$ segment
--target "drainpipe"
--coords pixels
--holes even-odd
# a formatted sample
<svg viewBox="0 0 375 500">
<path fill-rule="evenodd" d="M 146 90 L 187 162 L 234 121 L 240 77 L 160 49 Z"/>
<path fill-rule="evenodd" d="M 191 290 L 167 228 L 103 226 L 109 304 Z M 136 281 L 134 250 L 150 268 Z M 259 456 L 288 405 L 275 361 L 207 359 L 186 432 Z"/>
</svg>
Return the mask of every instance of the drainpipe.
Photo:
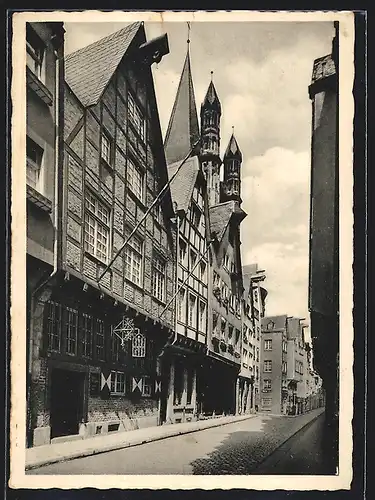
<svg viewBox="0 0 375 500">
<path fill-rule="evenodd" d="M 31 392 L 34 342 L 33 336 L 34 332 L 34 311 L 37 300 L 43 290 L 57 274 L 61 267 L 62 219 L 63 173 L 63 163 L 64 159 L 63 150 L 63 140 L 64 112 L 63 102 L 64 96 L 64 86 L 59 83 L 64 81 L 64 31 L 62 27 L 61 39 L 57 41 L 61 46 L 54 49 L 55 61 L 55 100 L 54 104 L 55 132 L 55 153 L 54 157 L 55 169 L 53 211 L 53 217 L 55 232 L 54 236 L 53 263 L 53 269 L 49 276 L 36 286 L 36 288 L 31 292 L 30 303 L 30 329 L 28 365 L 29 384 L 28 389 L 28 409 L 31 405 Z M 27 432 L 31 433 L 32 427 L 32 418 L 30 413 Z M 52 43 L 59 38 L 53 35 Z"/>
</svg>

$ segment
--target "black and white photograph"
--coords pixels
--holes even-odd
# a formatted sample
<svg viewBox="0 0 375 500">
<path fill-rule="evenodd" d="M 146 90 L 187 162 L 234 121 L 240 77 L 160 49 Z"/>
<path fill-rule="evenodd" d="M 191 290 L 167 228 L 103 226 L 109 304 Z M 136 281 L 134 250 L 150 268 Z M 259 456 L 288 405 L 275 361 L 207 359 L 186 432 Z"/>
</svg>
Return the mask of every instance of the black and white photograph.
<svg viewBox="0 0 375 500">
<path fill-rule="evenodd" d="M 12 154 L 11 483 L 18 488 L 122 487 L 181 488 L 244 488 L 349 489 L 352 471 L 353 321 L 352 317 L 353 167 L 352 149 L 353 19 L 351 12 L 167 12 L 163 14 L 139 12 L 55 12 L 13 13 Z"/>
</svg>

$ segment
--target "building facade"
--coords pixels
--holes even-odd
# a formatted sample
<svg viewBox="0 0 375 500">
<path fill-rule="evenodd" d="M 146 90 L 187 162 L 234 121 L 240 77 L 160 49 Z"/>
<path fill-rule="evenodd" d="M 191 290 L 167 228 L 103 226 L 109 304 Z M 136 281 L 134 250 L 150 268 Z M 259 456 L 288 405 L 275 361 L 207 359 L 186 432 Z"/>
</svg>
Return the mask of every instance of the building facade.
<svg viewBox="0 0 375 500">
<path fill-rule="evenodd" d="M 310 201 L 310 256 L 309 279 L 309 305 L 311 324 L 311 334 L 314 353 L 314 367 L 322 378 L 326 396 L 326 420 L 327 438 L 326 442 L 330 441 L 332 461 L 332 469 L 335 470 L 338 460 L 339 359 L 339 250 L 338 246 L 339 226 L 339 143 L 338 125 L 339 121 L 338 68 L 338 46 L 339 42 L 338 25 L 336 25 L 336 33 L 332 45 L 332 53 L 314 61 L 311 84 L 309 88 L 309 94 L 312 104 L 311 178 Z"/>
<path fill-rule="evenodd" d="M 196 411 L 198 416 L 236 412 L 238 387 L 237 378 L 241 365 L 241 346 L 242 338 L 241 303 L 243 291 L 239 225 L 246 215 L 241 208 L 240 188 L 242 155 L 233 134 L 222 160 L 220 156 L 220 134 L 221 104 L 212 79 L 201 107 L 200 121 L 197 116 L 188 40 L 188 49 L 169 124 L 164 145 L 170 176 L 177 172 L 179 166 L 189 154 L 189 159 L 182 165 L 171 185 L 177 217 L 181 219 L 179 226 L 179 268 L 178 286 L 180 299 L 178 307 L 176 329 L 177 335 L 192 352 L 198 350 L 202 355 L 196 364 L 194 385 L 196 393 L 195 409 L 183 405 L 185 413 Z M 187 353 L 182 359 L 182 372 L 187 373 L 192 357 Z M 170 386 L 180 384 L 176 371 Z M 189 377 L 185 374 L 183 383 L 187 394 Z M 223 165 L 223 181 L 219 174 Z M 194 328 L 190 324 L 194 317 Z"/>
<path fill-rule="evenodd" d="M 44 444 L 67 435 L 87 436 L 154 425 L 159 422 L 161 394 L 164 388 L 160 357 L 163 347 L 173 332 L 174 308 L 166 308 L 174 293 L 175 251 L 171 221 L 174 214 L 169 191 L 148 217 L 144 215 L 168 179 L 151 70 L 152 62 L 159 62 L 169 50 L 166 36 L 147 42 L 143 23 L 133 23 L 125 28 L 65 57 L 64 137 L 64 165 L 61 181 L 62 201 L 59 205 L 60 240 L 56 248 L 57 267 L 54 277 L 44 288 L 44 304 L 41 310 L 39 337 L 34 326 L 34 347 L 38 340 L 38 354 L 33 361 L 35 384 L 34 398 L 30 401 L 34 414 L 32 425 L 33 445 Z"/>
<path fill-rule="evenodd" d="M 260 378 L 261 356 L 261 321 L 265 314 L 265 301 L 267 294 L 266 289 L 261 285 L 266 277 L 264 270 L 260 270 L 257 264 L 242 266 L 244 285 L 242 316 L 242 363 L 240 375 L 239 402 L 240 413 L 245 413 L 254 411 L 258 411 L 260 400 Z"/>
<path fill-rule="evenodd" d="M 56 257 L 56 249 L 59 239 L 59 226 L 60 222 L 59 211 L 56 206 L 61 204 L 61 176 L 63 168 L 63 145 L 62 141 L 64 124 L 63 105 L 64 73 L 64 29 L 62 23 L 26 23 L 26 103 L 27 107 L 26 126 L 26 185 L 27 207 L 27 252 L 26 263 L 27 285 L 27 441 L 29 446 L 33 441 L 33 429 L 40 423 L 36 402 L 38 398 L 37 391 L 39 376 L 39 345 L 43 332 L 43 318 L 44 304 L 48 297 L 43 285 L 49 278 L 53 279 L 58 263 Z"/>
<path fill-rule="evenodd" d="M 262 319 L 261 352 L 261 358 L 262 362 L 261 366 L 260 385 L 260 407 L 261 411 L 268 412 L 275 414 L 286 414 L 288 397 L 287 374 L 288 341 L 287 330 L 287 315 L 282 315 L 278 316 L 267 316 Z"/>
</svg>

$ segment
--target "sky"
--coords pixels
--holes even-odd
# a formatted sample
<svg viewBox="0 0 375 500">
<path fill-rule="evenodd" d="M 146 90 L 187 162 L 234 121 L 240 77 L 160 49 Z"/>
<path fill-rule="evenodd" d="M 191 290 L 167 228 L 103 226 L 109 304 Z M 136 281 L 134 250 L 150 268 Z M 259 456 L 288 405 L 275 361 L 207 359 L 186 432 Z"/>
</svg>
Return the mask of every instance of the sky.
<svg viewBox="0 0 375 500">
<path fill-rule="evenodd" d="M 213 79 L 222 107 L 221 130 L 221 154 L 226 149 L 233 128 L 243 156 L 241 196 L 247 216 L 241 224 L 242 265 L 257 263 L 268 275 L 265 283 L 268 293 L 266 308 L 266 315 L 286 314 L 308 319 L 309 192 L 310 188 L 311 106 L 308 93 L 314 59 L 330 53 L 334 30 L 330 22 L 191 22 L 190 49 L 192 72 L 198 115 L 213 72 Z M 145 23 L 146 33 L 148 40 L 167 32 L 170 51 L 157 66 L 152 66 L 163 138 L 167 128 L 187 48 L 188 27 L 184 22 Z M 125 23 L 65 23 L 66 35 L 66 55 L 124 27 Z"/>
</svg>

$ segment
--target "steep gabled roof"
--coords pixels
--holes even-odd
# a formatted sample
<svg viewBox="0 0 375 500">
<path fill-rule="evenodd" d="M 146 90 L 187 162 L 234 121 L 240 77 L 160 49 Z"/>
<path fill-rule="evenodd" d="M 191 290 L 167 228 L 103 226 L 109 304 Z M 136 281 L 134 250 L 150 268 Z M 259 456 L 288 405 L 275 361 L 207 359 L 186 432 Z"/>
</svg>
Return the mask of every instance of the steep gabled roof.
<svg viewBox="0 0 375 500">
<path fill-rule="evenodd" d="M 140 22 L 135 22 L 116 32 L 89 45 L 70 54 L 65 57 L 65 78 L 69 86 L 84 106 L 96 105 L 122 59 L 141 26 L 144 25 Z"/>
<path fill-rule="evenodd" d="M 167 164 L 171 164 L 183 159 L 189 152 L 195 143 L 199 140 L 200 136 L 197 111 L 192 78 L 189 52 L 188 50 L 185 60 L 177 92 L 168 127 L 164 144 Z"/>
<path fill-rule="evenodd" d="M 189 206 L 194 186 L 196 182 L 199 171 L 199 160 L 197 156 L 189 158 L 182 166 L 177 175 L 172 181 L 170 185 L 171 194 L 173 203 L 177 205 L 177 210 L 182 210 L 186 212 Z M 178 161 L 168 166 L 168 172 L 169 180 L 175 174 L 181 162 Z"/>
<path fill-rule="evenodd" d="M 251 264 L 243 266 L 242 269 L 243 274 L 245 277 L 245 275 L 250 277 L 256 274 L 258 270 L 258 265 L 256 262 L 255 264 Z"/>
<path fill-rule="evenodd" d="M 211 233 L 216 235 L 216 238 L 220 241 L 222 238 L 231 218 L 231 217 L 235 210 L 235 202 L 232 200 L 227 202 L 219 204 L 209 208 L 210 225 L 211 229 Z"/>
</svg>

